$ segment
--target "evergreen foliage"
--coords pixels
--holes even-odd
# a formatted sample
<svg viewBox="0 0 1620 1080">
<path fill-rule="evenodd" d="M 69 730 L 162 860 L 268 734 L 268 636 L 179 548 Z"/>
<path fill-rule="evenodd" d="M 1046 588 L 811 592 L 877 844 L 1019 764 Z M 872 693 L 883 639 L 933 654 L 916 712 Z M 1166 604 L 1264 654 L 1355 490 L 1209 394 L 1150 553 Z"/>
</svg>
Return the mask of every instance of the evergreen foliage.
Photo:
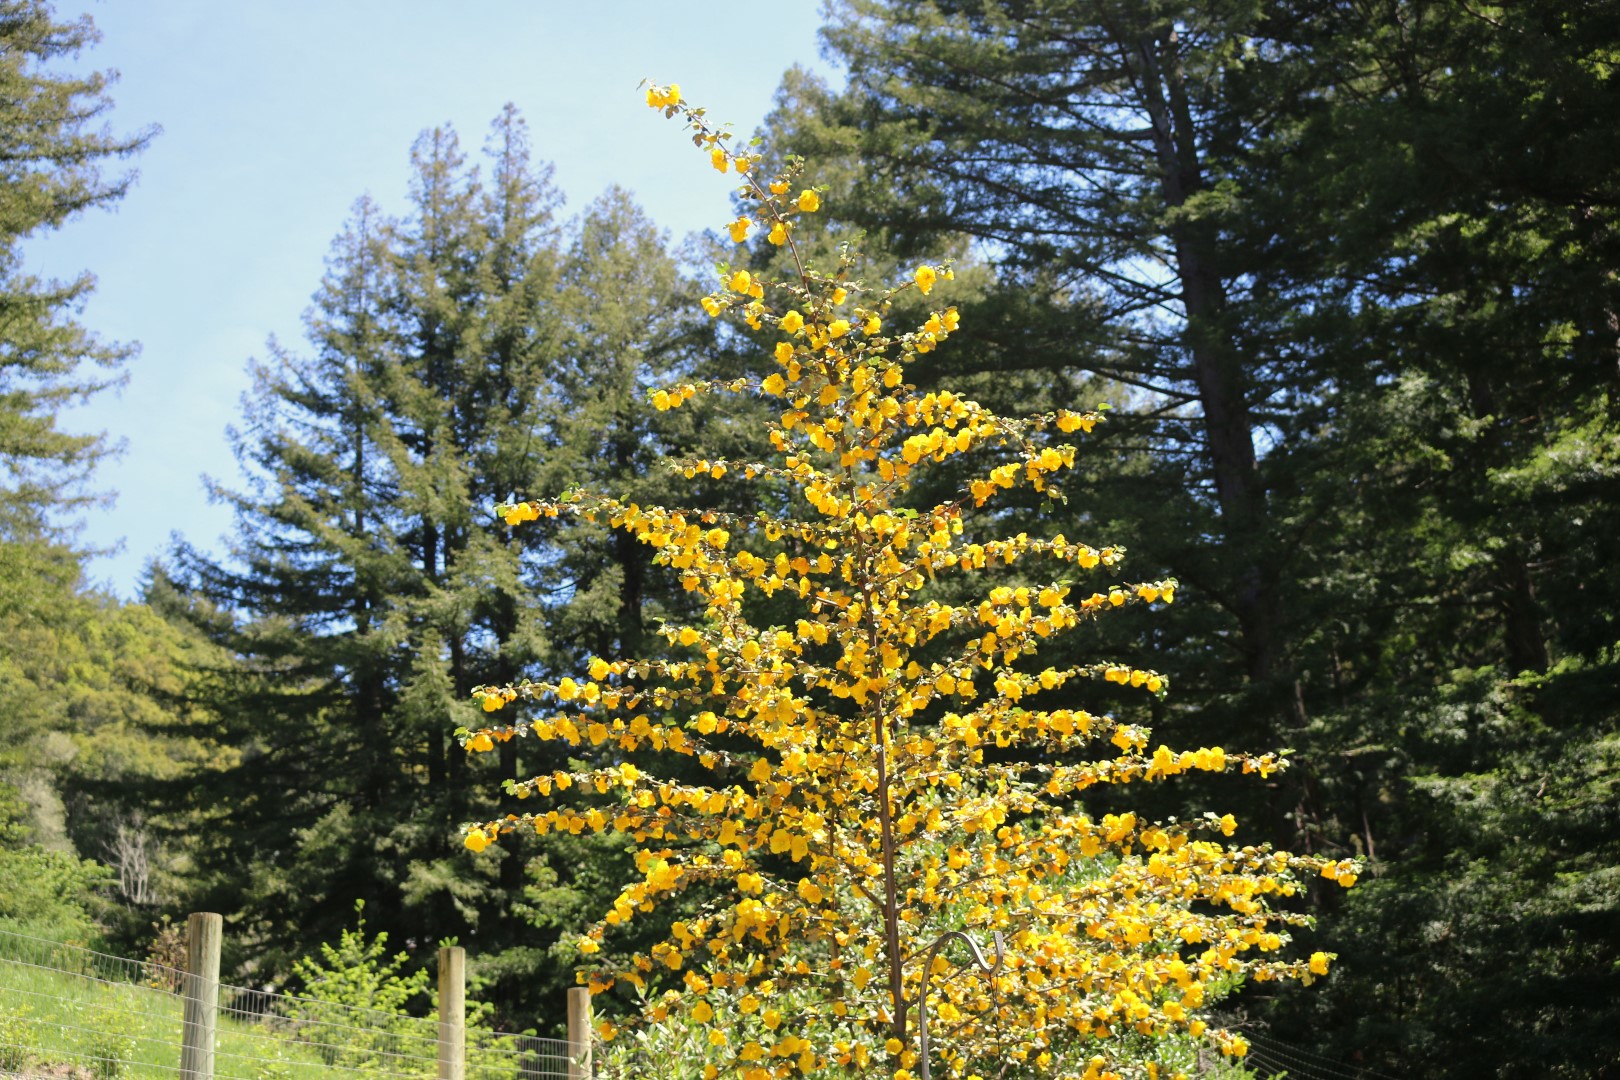
<svg viewBox="0 0 1620 1080">
<path fill-rule="evenodd" d="M 535 674 L 591 648 L 639 634 L 643 609 L 658 602 L 638 551 L 605 558 L 586 535 L 562 532 L 515 537 L 489 530 L 472 509 L 484 496 L 585 475 L 633 488 L 679 428 L 653 422 L 637 390 L 649 378 L 683 365 L 695 322 L 673 300 L 685 290 L 659 235 L 622 192 L 610 192 L 573 223 L 561 224 L 549 168 L 532 161 L 526 124 L 510 106 L 492 124 L 483 171 L 468 164 L 453 130 L 431 129 L 414 143 L 409 212 L 397 221 L 363 198 L 337 241 L 309 318 L 309 353 L 278 347 L 254 369 L 255 390 L 236 444 L 253 486 L 226 496 L 239 515 L 235 549 L 225 562 L 182 548 L 161 587 L 168 611 L 202 629 L 231 659 L 210 671 L 201 697 L 215 726 L 205 735 L 240 754 L 235 763 L 186 775 L 170 796 L 198 820 L 216 820 L 198 845 L 194 902 L 235 916 L 242 945 L 274 971 L 339 932 L 355 901 L 366 901 L 384 931 L 417 944 L 455 935 L 477 954 L 500 1015 L 532 1018 L 561 992 L 549 918 L 525 901 L 525 888 L 566 891 L 590 878 L 573 853 L 526 845 L 495 865 L 469 863 L 455 836 L 475 780 L 567 763 L 546 750 L 474 767 L 449 735 L 472 719 L 467 697 L 474 686 Z M 632 305 L 603 294 L 601 283 L 629 279 L 640 287 Z"/>
<path fill-rule="evenodd" d="M 1256 838 L 1369 866 L 1361 888 L 1312 896 L 1340 962 L 1325 985 L 1299 996 L 1252 984 L 1226 1007 L 1264 1016 L 1281 1038 L 1386 1074 L 1609 1076 L 1620 1058 L 1617 743 L 1620 486 L 1619 18 L 1610 5 L 1079 0 L 837 0 L 823 42 L 850 77 L 837 91 L 796 70 L 784 78 L 761 176 L 815 161 L 817 207 L 776 243 L 763 220 L 705 256 L 775 281 L 863 250 L 867 280 L 897 281 L 922 257 L 951 259 L 961 327 L 906 378 L 1015 416 L 1116 405 L 1074 462 L 1068 503 L 1019 487 L 996 503 L 999 532 L 1100 537 L 1130 549 L 1133 574 L 1180 581 L 1174 625 L 1129 604 L 1089 629 L 1095 649 L 1177 673 L 1172 698 L 1098 686 L 1113 717 L 1196 744 L 1295 748 L 1294 768 L 1260 787 L 1198 777 L 1094 798 L 1097 811 L 1189 816 L 1230 806 Z M 74 524 L 99 505 L 93 470 L 114 443 L 70 430 L 62 411 L 118 382 L 134 348 L 100 340 L 83 313 L 94 279 L 40 280 L 23 251 L 77 214 L 117 203 L 154 128 L 123 134 L 108 124 L 110 76 L 60 73 L 98 38 L 89 19 L 57 20 L 44 0 L 0 0 L 0 887 L 0 913 L 70 935 L 140 933 L 158 908 L 224 910 L 245 958 L 279 974 L 349 929 L 354 901 L 413 955 L 448 934 L 469 946 L 505 1019 L 548 1016 L 578 954 L 574 935 L 636 869 L 629 846 L 607 835 L 529 837 L 479 861 L 459 850 L 457 824 L 534 806 L 481 798 L 499 779 L 617 765 L 615 745 L 510 744 L 471 762 L 449 733 L 478 723 L 471 688 L 552 681 L 600 656 L 665 654 L 659 624 L 700 624 L 701 605 L 628 534 L 576 517 L 491 529 L 475 507 L 525 492 L 595 489 L 631 503 L 788 514 L 796 496 L 712 466 L 764 457 L 774 398 L 704 396 L 662 413 L 646 406 L 650 388 L 740 378 L 780 339 L 768 317 L 726 328 L 704 321 L 659 232 L 617 191 L 569 221 L 514 109 L 495 120 L 477 169 L 449 128 L 426 132 L 412 148 L 410 206 L 397 218 L 364 199 L 335 243 L 299 349 L 271 345 L 235 437 L 253 480 L 236 493 L 236 549 L 223 560 L 183 548 L 153 577 L 143 604 L 119 604 L 87 588 Z M 978 459 L 954 454 L 912 477 L 915 507 L 935 506 L 973 480 Z M 928 586 L 950 608 L 1021 582 L 1019 565 Z M 604 943 L 604 968 L 646 954 L 667 928 L 639 919 Z M 912 288 L 889 298 L 888 326 L 923 325 L 936 305 Z M 793 625 L 793 599 L 779 592 L 749 608 L 761 625 Z M 705 783 L 701 765 L 665 753 L 656 766 L 676 783 Z M 690 479 L 666 477 L 662 459 L 707 459 Z M 693 889 L 669 914 L 690 921 L 711 897 Z"/>
<path fill-rule="evenodd" d="M 180 638 L 139 605 L 123 606 L 87 589 L 74 533 L 82 512 L 103 500 L 91 487 L 93 469 L 113 448 L 106 435 L 72 433 L 60 422 L 64 410 L 118 383 L 134 348 L 102 341 L 80 319 L 95 280 L 88 271 L 69 281 L 44 280 L 27 269 L 23 250 L 83 212 L 110 207 L 124 195 L 135 177 L 121 163 L 144 148 L 156 129 L 120 135 L 108 124 L 110 75 L 64 75 L 60 69 L 99 39 L 89 17 L 61 23 L 41 0 L 0 1 L 0 642 L 0 824 L 0 887 L 4 917 L 83 935 L 115 913 L 101 895 L 104 890 L 128 900 L 136 876 L 149 883 L 172 868 L 144 828 L 99 783 L 170 767 L 170 762 L 203 752 L 183 739 L 148 738 L 144 726 L 166 716 L 160 693 L 174 689 Z M 122 852 L 108 842 L 120 832 L 128 842 Z M 110 875 L 91 860 L 99 858 L 114 864 Z M 123 858 L 140 846 L 142 859 Z"/>
<path fill-rule="evenodd" d="M 1273 1017 L 1288 1038 L 1390 1073 L 1593 1075 L 1618 1057 L 1609 1010 L 1615 955 L 1613 750 L 1620 685 L 1613 620 L 1617 369 L 1614 69 L 1620 22 L 1594 5 L 1113 4 L 1096 0 L 903 4 L 855 0 L 838 6 L 823 40 L 852 76 L 838 95 L 792 76 L 780 112 L 801 152 L 843 154 L 877 177 L 834 210 L 897 241 L 918 243 L 956 227 L 1024 305 L 999 335 L 1007 365 L 1036 372 L 1104 371 L 1139 388 L 1111 433 L 1120 453 L 1153 452 L 1122 470 L 1136 499 L 1108 500 L 1133 558 L 1163 565 L 1184 583 L 1193 632 L 1163 647 L 1183 697 L 1219 705 L 1199 714 L 1220 733 L 1264 729 L 1299 749 L 1299 766 L 1271 796 L 1272 826 L 1309 850 L 1371 855 L 1373 882 L 1325 911 L 1323 933 L 1354 942 L 1324 994 L 1280 999 Z M 1251 483 L 1248 510 L 1223 478 L 1220 402 L 1199 374 L 1203 349 L 1233 376 L 1231 454 Z M 1183 465 L 1208 486 L 1184 503 L 1162 470 Z M 997 320 L 995 292 L 961 306 L 969 326 Z M 1078 527 L 1106 510 L 1055 508 L 1049 527 Z M 1526 981 L 1479 979 L 1496 964 Z"/>
<path fill-rule="evenodd" d="M 106 163 L 138 153 L 153 135 L 151 129 L 128 137 L 95 125 L 111 107 L 105 75 L 65 76 L 47 67 L 93 44 L 98 37 L 89 18 L 58 24 L 43 0 L 6 0 L 0 7 L 0 260 L 0 460 L 5 467 L 0 489 L 0 539 L 10 545 L 59 538 L 63 512 L 82 506 L 93 497 L 84 488 L 90 470 L 110 449 L 104 436 L 71 434 L 58 428 L 56 412 L 112 384 L 131 349 L 105 343 L 73 318 L 95 282 L 88 272 L 69 282 L 44 281 L 27 272 L 22 260 L 22 243 L 89 209 L 105 207 L 123 196 L 134 175 L 102 176 Z"/>
</svg>

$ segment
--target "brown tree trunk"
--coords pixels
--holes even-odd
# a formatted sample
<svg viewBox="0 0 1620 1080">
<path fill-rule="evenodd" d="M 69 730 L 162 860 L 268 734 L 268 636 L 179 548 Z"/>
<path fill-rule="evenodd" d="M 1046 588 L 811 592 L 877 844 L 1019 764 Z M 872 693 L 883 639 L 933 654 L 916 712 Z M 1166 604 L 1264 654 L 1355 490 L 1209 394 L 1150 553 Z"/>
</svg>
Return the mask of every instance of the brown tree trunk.
<svg viewBox="0 0 1620 1080">
<path fill-rule="evenodd" d="M 1264 692 L 1277 698 L 1278 712 L 1299 721 L 1301 709 L 1289 687 L 1272 686 L 1280 674 L 1283 646 L 1275 578 L 1262 555 L 1267 525 L 1266 497 L 1258 470 L 1243 368 L 1222 323 L 1227 298 L 1218 258 L 1218 239 L 1210 227 L 1197 221 L 1181 220 L 1169 227 L 1186 319 L 1185 340 L 1202 413 L 1209 465 L 1232 566 L 1236 568 L 1234 589 L 1228 600 L 1239 624 L 1247 676 Z M 1173 27 L 1155 37 L 1138 39 L 1135 45 L 1143 99 L 1152 123 L 1154 149 L 1160 168 L 1160 191 L 1167 208 L 1180 209 L 1204 187 L 1199 151 L 1180 56 L 1180 40 Z"/>
</svg>

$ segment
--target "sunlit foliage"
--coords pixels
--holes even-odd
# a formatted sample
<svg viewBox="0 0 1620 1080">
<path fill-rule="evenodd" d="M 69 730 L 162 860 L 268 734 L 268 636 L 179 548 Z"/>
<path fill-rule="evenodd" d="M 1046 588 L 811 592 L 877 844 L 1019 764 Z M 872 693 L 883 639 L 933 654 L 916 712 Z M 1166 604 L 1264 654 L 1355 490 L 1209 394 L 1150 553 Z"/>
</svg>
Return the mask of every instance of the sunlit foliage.
<svg viewBox="0 0 1620 1080">
<path fill-rule="evenodd" d="M 922 393 L 905 376 L 958 328 L 957 310 L 944 304 L 914 328 L 887 325 L 901 293 L 945 291 L 951 268 L 924 264 L 896 286 L 861 280 L 855 251 L 825 272 L 799 262 L 794 236 L 824 194 L 800 182 L 800 162 L 766 176 L 763 156 L 710 124 L 673 86 L 651 86 L 647 103 L 685 126 L 714 169 L 741 176 L 743 213 L 727 227 L 738 244 L 756 230 L 793 254 L 798 274 L 776 281 L 724 266 L 703 308 L 777 337 L 764 377 L 670 386 L 651 393 L 657 409 L 678 409 L 702 394 L 760 395 L 780 404 L 769 461 L 697 459 L 676 463 L 688 478 L 739 474 L 759 491 L 757 514 L 642 505 L 596 491 L 498 506 L 507 525 L 566 515 L 609 524 L 643 542 L 704 606 L 700 622 L 664 626 L 670 659 L 594 659 L 580 678 L 481 687 L 475 694 L 490 725 L 461 732 L 470 752 L 518 738 L 567 742 L 596 766 L 509 782 L 509 790 L 548 808 L 469 826 L 465 843 L 476 852 L 514 831 L 629 833 L 640 873 L 578 945 L 593 954 L 613 931 L 677 898 L 697 911 L 624 969 L 582 972 L 594 992 L 624 980 L 647 992 L 651 1019 L 682 1015 L 709 1027 L 707 1076 L 731 1071 L 753 1080 L 826 1070 L 907 1080 L 915 1073 L 1158 1077 L 1155 1047 L 1170 1037 L 1206 1037 L 1232 1056 L 1247 1049 L 1240 1034 L 1206 1027 L 1204 1007 L 1238 980 L 1311 979 L 1327 972 L 1330 954 L 1290 958 L 1290 929 L 1307 921 L 1292 902 L 1306 873 L 1352 885 L 1359 867 L 1226 842 L 1239 825 L 1229 814 L 1163 821 L 1087 806 L 1113 788 L 1199 771 L 1269 775 L 1285 765 L 1279 755 L 1156 744 L 1149 729 L 1084 707 L 1088 683 L 1150 695 L 1168 693 L 1168 677 L 1132 663 L 1078 656 L 1071 631 L 1131 606 L 1171 604 L 1177 583 L 1120 579 L 1123 552 L 1103 539 L 996 535 L 996 500 L 1029 491 L 1050 497 L 1103 412 L 1061 410 L 1020 419 L 996 415 L 946 390 Z M 916 506 L 920 477 L 950 458 L 963 458 L 976 478 L 942 502 Z M 1027 584 L 995 584 L 962 601 L 963 587 L 987 573 L 1026 573 Z M 678 781 L 648 771 L 673 755 L 693 759 Z M 982 947 L 989 977 L 967 960 L 955 930 Z M 924 1062 L 920 1037 L 925 1008 L 932 1052 Z"/>
</svg>

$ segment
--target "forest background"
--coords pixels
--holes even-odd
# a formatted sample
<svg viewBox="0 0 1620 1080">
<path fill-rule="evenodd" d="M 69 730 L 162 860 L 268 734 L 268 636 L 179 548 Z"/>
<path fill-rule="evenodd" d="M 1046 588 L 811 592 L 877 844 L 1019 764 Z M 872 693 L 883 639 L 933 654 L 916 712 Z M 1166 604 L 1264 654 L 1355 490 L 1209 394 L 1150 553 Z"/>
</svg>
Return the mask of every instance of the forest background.
<svg viewBox="0 0 1620 1080">
<path fill-rule="evenodd" d="M 1182 582 L 1174 620 L 1111 619 L 1095 648 L 1174 673 L 1174 695 L 1152 706 L 1154 727 L 1201 743 L 1294 751 L 1295 767 L 1266 786 L 1192 782 L 1154 793 L 1162 813 L 1235 808 L 1249 839 L 1366 861 L 1363 883 L 1311 897 L 1335 973 L 1305 994 L 1248 987 L 1227 1006 L 1342 1065 L 1394 1074 L 1610 1076 L 1620 1055 L 1620 692 L 1616 633 L 1620 361 L 1620 12 L 1598 3 L 1122 2 L 929 3 L 843 0 L 822 12 L 822 66 L 787 70 L 765 121 L 771 154 L 802 153 L 824 191 L 820 258 L 852 239 L 886 261 L 953 256 L 963 328 L 924 374 L 1006 412 L 1113 404 L 1067 503 L 1013 507 L 1006 525 L 1123 544 L 1134 575 Z M 238 414 L 186 418 L 231 431 L 241 473 L 205 461 L 232 516 L 226 546 L 185 532 L 124 599 L 91 583 L 100 463 L 121 431 L 80 437 L 62 409 L 147 360 L 99 337 L 88 278 L 41 276 L 33 260 L 63 222 L 137 197 L 126 172 L 165 117 L 118 114 L 76 53 L 89 29 L 33 0 L 0 1 L 0 636 L 0 918 L 140 951 L 163 914 L 225 912 L 238 977 L 276 983 L 353 921 L 354 905 L 424 962 L 440 939 L 458 938 L 503 1026 L 549 1025 L 576 962 L 572 936 L 611 901 L 629 857 L 608 838 L 545 836 L 476 860 L 459 846 L 459 824 L 501 811 L 498 777 L 562 767 L 548 747 L 469 760 L 450 735 L 471 718 L 471 687 L 576 670 L 586 655 L 646 654 L 686 599 L 631 543 L 579 525 L 506 531 L 487 511 L 500 498 L 592 485 L 647 501 L 694 501 L 658 461 L 688 452 L 747 458 L 761 429 L 746 402 L 729 411 L 655 413 L 651 386 L 749 369 L 760 344 L 697 311 L 717 258 L 769 265 L 771 248 L 694 235 L 680 246 L 622 189 L 567 211 L 547 156 L 566 164 L 579 142 L 539 142 L 515 107 L 466 145 L 448 125 L 425 130 L 411 146 L 402 202 L 357 201 L 319 269 L 302 341 L 267 348 Z M 723 506 L 747 493 L 713 478 L 696 497 Z M 679 78 L 698 53 L 637 74 Z"/>
</svg>

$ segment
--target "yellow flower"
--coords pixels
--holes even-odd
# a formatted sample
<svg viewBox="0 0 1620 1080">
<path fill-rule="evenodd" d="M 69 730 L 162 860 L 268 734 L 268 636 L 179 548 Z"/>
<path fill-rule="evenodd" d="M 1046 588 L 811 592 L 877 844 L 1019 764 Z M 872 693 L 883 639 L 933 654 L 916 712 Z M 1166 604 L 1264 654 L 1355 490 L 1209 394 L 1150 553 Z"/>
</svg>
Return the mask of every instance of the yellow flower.
<svg viewBox="0 0 1620 1080">
<path fill-rule="evenodd" d="M 784 194 L 789 190 L 790 186 L 789 181 L 782 179 L 776 179 L 770 185 L 770 191 L 772 195 L 780 196 Z"/>
<path fill-rule="evenodd" d="M 803 212 L 809 213 L 817 211 L 820 205 L 819 195 L 814 191 L 806 188 L 799 195 L 796 202 L 798 209 Z"/>
<path fill-rule="evenodd" d="M 713 1011 L 711 1006 L 705 1001 L 700 1000 L 692 1010 L 692 1018 L 699 1023 L 707 1023 L 713 1019 Z"/>
<path fill-rule="evenodd" d="M 480 732 L 466 742 L 466 749 L 477 752 L 487 752 L 493 749 L 494 745 L 492 739 L 488 734 Z"/>
<path fill-rule="evenodd" d="M 850 329 L 850 325 L 848 321 L 843 319 L 837 319 L 829 323 L 827 329 L 828 337 L 832 339 L 837 339 L 847 335 Z"/>
<path fill-rule="evenodd" d="M 794 356 L 794 348 L 791 343 L 783 341 L 777 343 L 774 349 L 774 357 L 779 363 L 786 364 L 790 362 Z"/>
<path fill-rule="evenodd" d="M 680 90 L 678 84 L 671 84 L 667 87 L 651 86 L 646 93 L 646 102 L 649 107 L 660 108 L 679 105 L 681 101 Z"/>
<path fill-rule="evenodd" d="M 600 951 L 600 944 L 594 939 L 588 936 L 583 936 L 578 939 L 577 944 L 578 951 L 584 954 L 592 954 Z"/>
<path fill-rule="evenodd" d="M 753 284 L 752 275 L 746 270 L 737 270 L 728 280 L 727 284 L 732 291 L 742 294 L 748 294 Z"/>
<path fill-rule="evenodd" d="M 475 829 L 469 831 L 464 840 L 464 846 L 475 853 L 483 851 L 490 844 L 490 839 L 482 829 Z"/>
<path fill-rule="evenodd" d="M 914 272 L 914 279 L 920 291 L 925 295 L 929 294 L 937 279 L 936 273 L 931 267 L 924 265 L 916 268 Z"/>
<path fill-rule="evenodd" d="M 735 243 L 743 243 L 746 239 L 753 222 L 748 217 L 743 216 L 730 223 L 729 227 L 730 235 Z"/>
<path fill-rule="evenodd" d="M 1309 959 L 1309 970 L 1316 975 L 1324 975 L 1328 973 L 1330 960 L 1325 952 L 1318 951 L 1313 953 Z"/>
<path fill-rule="evenodd" d="M 786 243 L 787 239 L 787 228 L 783 222 L 777 221 L 772 227 L 767 236 L 768 241 L 774 245 L 780 246 Z"/>
<path fill-rule="evenodd" d="M 801 330 L 805 326 L 803 316 L 796 310 L 790 310 L 781 317 L 779 324 L 783 332 L 795 333 Z"/>
<path fill-rule="evenodd" d="M 784 392 L 786 384 L 783 376 L 779 373 L 774 373 L 761 382 L 761 388 L 764 392 L 773 396 L 779 396 Z"/>
<path fill-rule="evenodd" d="M 869 336 L 879 334 L 882 324 L 880 317 L 874 314 L 868 317 L 863 325 L 863 332 Z"/>
<path fill-rule="evenodd" d="M 711 148 L 710 155 L 711 163 L 716 170 L 722 173 L 728 172 L 728 161 L 726 153 L 723 147 L 716 145 Z"/>
</svg>

